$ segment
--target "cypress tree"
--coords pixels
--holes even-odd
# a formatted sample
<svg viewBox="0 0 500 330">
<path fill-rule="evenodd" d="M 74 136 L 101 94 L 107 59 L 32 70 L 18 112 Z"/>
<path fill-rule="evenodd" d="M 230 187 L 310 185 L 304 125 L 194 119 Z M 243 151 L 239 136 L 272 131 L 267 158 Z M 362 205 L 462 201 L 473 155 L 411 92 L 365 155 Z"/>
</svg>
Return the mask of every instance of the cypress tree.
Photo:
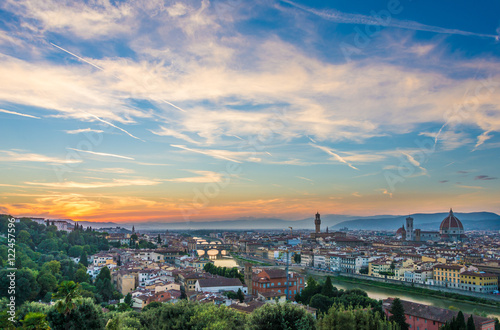
<svg viewBox="0 0 500 330">
<path fill-rule="evenodd" d="M 475 326 L 472 314 L 471 314 L 467 321 L 467 330 L 475 330 Z"/>
<path fill-rule="evenodd" d="M 391 315 L 389 319 L 390 321 L 394 322 L 400 326 L 401 330 L 407 330 L 409 329 L 409 325 L 410 324 L 406 323 L 406 318 L 404 308 L 399 298 L 395 298 L 393 301 L 390 311 Z"/>
<path fill-rule="evenodd" d="M 327 276 L 325 283 L 322 287 L 322 289 L 320 293 L 330 298 L 331 298 L 334 296 L 334 292 L 330 276 Z"/>
<path fill-rule="evenodd" d="M 467 325 L 466 324 L 464 315 L 462 311 L 459 311 L 456 318 L 456 325 L 457 329 L 466 329 Z"/>
<path fill-rule="evenodd" d="M 81 254 L 79 263 L 80 263 L 86 267 L 88 267 L 88 262 L 87 258 L 88 260 L 87 254 L 85 250 L 83 250 L 82 254 Z"/>
</svg>

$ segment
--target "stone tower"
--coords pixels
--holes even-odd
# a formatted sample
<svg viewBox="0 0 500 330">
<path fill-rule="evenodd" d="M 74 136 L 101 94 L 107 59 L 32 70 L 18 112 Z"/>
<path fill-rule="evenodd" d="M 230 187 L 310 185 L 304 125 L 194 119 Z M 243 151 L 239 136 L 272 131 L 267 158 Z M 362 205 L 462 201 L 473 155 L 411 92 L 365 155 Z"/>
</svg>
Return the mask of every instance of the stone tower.
<svg viewBox="0 0 500 330">
<path fill-rule="evenodd" d="M 244 274 L 244 280 L 247 287 L 248 294 L 251 295 L 253 294 L 252 281 L 252 264 L 250 263 L 245 263 Z"/>
<path fill-rule="evenodd" d="M 406 240 L 410 241 L 414 241 L 415 240 L 414 236 L 413 219 L 413 218 L 409 216 L 409 217 L 406 218 Z"/>
<path fill-rule="evenodd" d="M 316 233 L 320 233 L 320 229 L 321 221 L 319 212 L 317 212 L 315 216 L 315 222 L 314 220 L 315 226 L 315 231 Z"/>
</svg>

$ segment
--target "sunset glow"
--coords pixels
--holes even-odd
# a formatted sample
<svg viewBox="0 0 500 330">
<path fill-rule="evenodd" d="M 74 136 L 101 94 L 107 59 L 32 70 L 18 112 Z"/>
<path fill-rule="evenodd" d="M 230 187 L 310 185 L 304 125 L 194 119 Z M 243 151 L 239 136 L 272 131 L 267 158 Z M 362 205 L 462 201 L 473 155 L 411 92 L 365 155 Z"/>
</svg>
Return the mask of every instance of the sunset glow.
<svg viewBox="0 0 500 330">
<path fill-rule="evenodd" d="M 0 213 L 63 219 L 123 222 L 171 222 L 234 219 L 245 217 L 268 217 L 297 220 L 310 217 L 315 213 L 361 215 L 445 212 L 451 207 L 458 212 L 488 211 L 500 213 L 500 82 L 499 3 L 486 2 L 473 7 L 457 4 L 451 13 L 444 3 L 414 1 L 372 1 L 359 4 L 352 3 L 272 1 L 107 1 L 7 1 L 1 5 L 0 44 Z"/>
</svg>

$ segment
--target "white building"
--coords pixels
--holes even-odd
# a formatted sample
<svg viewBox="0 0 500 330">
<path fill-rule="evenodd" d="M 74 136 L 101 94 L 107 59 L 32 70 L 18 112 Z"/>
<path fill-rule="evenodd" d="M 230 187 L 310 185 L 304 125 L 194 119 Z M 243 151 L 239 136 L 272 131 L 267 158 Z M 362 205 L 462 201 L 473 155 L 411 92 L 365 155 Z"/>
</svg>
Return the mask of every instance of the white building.
<svg viewBox="0 0 500 330">
<path fill-rule="evenodd" d="M 195 288 L 196 292 L 211 292 L 215 293 L 229 291 L 237 292 L 240 288 L 244 294 L 247 294 L 247 287 L 241 283 L 240 279 L 234 278 L 230 278 L 220 277 L 216 278 L 199 279 L 196 281 Z"/>
</svg>

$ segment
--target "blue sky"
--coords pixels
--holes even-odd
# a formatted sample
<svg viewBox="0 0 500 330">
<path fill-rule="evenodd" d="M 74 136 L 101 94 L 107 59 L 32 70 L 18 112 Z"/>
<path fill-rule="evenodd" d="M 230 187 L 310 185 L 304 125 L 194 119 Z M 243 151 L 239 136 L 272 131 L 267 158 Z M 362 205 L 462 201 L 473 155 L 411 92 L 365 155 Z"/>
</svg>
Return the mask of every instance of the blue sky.
<svg viewBox="0 0 500 330">
<path fill-rule="evenodd" d="M 184 1 L 31 1 L 4 1 L 0 11 L 0 170 L 0 211 L 11 214 L 105 221 L 196 221 L 256 216 L 301 219 L 316 212 L 365 215 L 440 212 L 450 207 L 462 212 L 486 210 L 499 213 L 500 81 L 500 4 L 492 1 L 475 2 L 385 1 Z"/>
</svg>

